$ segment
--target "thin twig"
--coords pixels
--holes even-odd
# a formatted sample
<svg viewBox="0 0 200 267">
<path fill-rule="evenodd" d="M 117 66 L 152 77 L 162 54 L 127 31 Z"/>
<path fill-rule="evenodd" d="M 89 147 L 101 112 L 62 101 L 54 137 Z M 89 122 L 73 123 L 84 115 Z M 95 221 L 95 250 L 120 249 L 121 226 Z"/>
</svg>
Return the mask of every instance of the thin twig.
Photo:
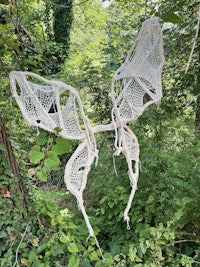
<svg viewBox="0 0 200 267">
<path fill-rule="evenodd" d="M 21 24 L 20 25 L 20 26 L 28 38 L 30 42 L 34 44 L 33 41 L 32 36 L 31 35 L 25 27 Z"/>
<path fill-rule="evenodd" d="M 26 226 L 25 230 L 23 234 L 19 244 L 16 250 L 15 257 L 15 261 L 12 267 L 15 267 L 16 265 L 19 266 L 18 259 L 18 254 L 20 246 L 23 241 L 25 236 L 28 229 L 28 227 L 30 223 L 30 220 L 29 222 Z"/>
<path fill-rule="evenodd" d="M 198 252 L 192 259 L 194 263 L 195 261 L 195 260 L 198 256 L 199 258 L 200 251 L 198 251 Z"/>
<path fill-rule="evenodd" d="M 40 219 L 38 215 L 37 216 L 38 224 L 41 226 L 43 226 Z"/>
<path fill-rule="evenodd" d="M 180 235 L 183 236 L 183 235 L 187 236 L 191 236 L 196 237 L 197 236 L 196 233 L 190 233 L 181 231 L 177 231 L 176 234 L 176 235 Z M 197 94 L 196 98 L 198 96 Z M 200 95 L 200 94 L 199 93 L 199 95 Z"/>
<path fill-rule="evenodd" d="M 190 240 L 184 239 L 186 240 L 181 240 L 175 241 L 169 244 L 165 245 L 165 247 L 174 246 L 172 245 L 183 243 L 191 242 L 195 243 L 198 241 L 194 240 Z"/>
<path fill-rule="evenodd" d="M 197 41 L 199 29 L 200 23 L 200 6 L 199 9 L 197 16 L 198 14 L 197 25 L 197 26 L 195 35 L 192 48 L 190 54 L 186 68 L 185 73 L 186 74 L 189 68 L 193 53 L 194 53 L 194 51 Z"/>
</svg>

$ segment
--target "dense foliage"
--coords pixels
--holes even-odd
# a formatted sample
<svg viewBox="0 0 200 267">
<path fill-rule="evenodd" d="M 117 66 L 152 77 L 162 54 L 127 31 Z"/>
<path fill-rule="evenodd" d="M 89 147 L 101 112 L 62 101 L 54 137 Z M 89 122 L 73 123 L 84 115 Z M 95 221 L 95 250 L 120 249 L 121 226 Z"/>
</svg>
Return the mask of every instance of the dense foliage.
<svg viewBox="0 0 200 267">
<path fill-rule="evenodd" d="M 7 146 L 1 137 L 0 144 L 0 267 L 26 266 L 35 267 L 66 266 L 70 267 L 111 266 L 137 267 L 184 266 L 200 266 L 200 177 L 199 92 L 200 70 L 199 55 L 199 37 L 187 74 L 185 71 L 195 34 L 197 22 L 198 1 L 163 1 L 138 1 L 114 0 L 108 7 L 104 7 L 100 1 L 51 1 L 0 1 L 0 72 L 1 76 L 0 93 L 0 110 L 20 171 L 19 175 L 13 174 L 8 160 Z M 93 124 L 106 123 L 110 120 L 111 103 L 110 94 L 110 85 L 113 73 L 123 61 L 144 20 L 151 16 L 160 16 L 163 29 L 166 62 L 163 72 L 163 98 L 159 107 L 152 106 L 131 126 L 138 138 L 140 145 L 141 172 L 136 193 L 130 214 L 131 222 L 131 231 L 127 230 L 122 215 L 128 199 L 130 188 L 125 159 L 121 156 L 115 158 L 117 177 L 113 165 L 113 133 L 98 134 L 97 139 L 100 156 L 98 166 L 93 166 L 88 179 L 88 184 L 84 194 L 86 209 L 102 249 L 105 259 L 103 261 L 92 237 L 86 242 L 88 235 L 87 229 L 74 197 L 67 192 L 63 180 L 64 166 L 77 144 L 54 135 L 28 126 L 24 121 L 15 101 L 11 101 L 8 75 L 11 70 L 27 70 L 59 79 L 73 86 L 79 91 L 87 113 Z"/>
</svg>

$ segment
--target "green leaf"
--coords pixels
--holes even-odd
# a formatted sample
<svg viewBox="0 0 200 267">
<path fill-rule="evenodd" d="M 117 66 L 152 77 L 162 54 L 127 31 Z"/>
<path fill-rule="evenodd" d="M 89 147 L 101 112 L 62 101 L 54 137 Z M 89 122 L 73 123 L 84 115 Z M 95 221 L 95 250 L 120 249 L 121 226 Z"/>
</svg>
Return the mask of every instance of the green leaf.
<svg viewBox="0 0 200 267">
<path fill-rule="evenodd" d="M 167 13 L 163 16 L 163 20 L 166 22 L 170 22 L 176 24 L 181 23 L 181 18 L 174 13 L 173 12 L 169 12 Z"/>
<path fill-rule="evenodd" d="M 6 148 L 4 144 L 2 143 L 0 143 L 0 150 L 2 151 L 6 151 Z"/>
<path fill-rule="evenodd" d="M 57 153 L 56 153 L 53 151 L 49 151 L 48 154 L 48 158 L 44 160 L 44 163 L 45 167 L 49 168 L 49 169 L 59 166 L 60 162 L 59 157 L 58 159 Z"/>
<path fill-rule="evenodd" d="M 77 253 L 79 251 L 75 243 L 70 243 L 70 245 L 68 247 L 69 252 L 73 253 Z"/>
<path fill-rule="evenodd" d="M 42 170 L 36 172 L 36 177 L 37 175 L 38 180 L 45 182 L 47 182 L 47 176 L 45 168 L 40 169 Z"/>
<path fill-rule="evenodd" d="M 68 243 L 70 239 L 68 235 L 67 237 L 62 231 L 59 239 L 62 243 Z"/>
<path fill-rule="evenodd" d="M 83 267 L 92 267 L 92 265 L 91 265 L 89 260 L 87 259 L 85 259 L 82 261 L 80 266 Z"/>
<path fill-rule="evenodd" d="M 47 243 L 46 242 L 42 243 L 38 248 L 37 246 L 37 253 L 39 253 L 39 254 L 43 251 L 44 251 L 47 246 Z"/>
<path fill-rule="evenodd" d="M 111 252 L 113 256 L 120 253 L 120 248 L 118 244 L 114 243 L 112 247 L 111 248 Z"/>
<path fill-rule="evenodd" d="M 23 242 L 20 244 L 20 248 L 23 249 L 27 247 L 27 244 L 24 242 Z"/>
<path fill-rule="evenodd" d="M 92 261 L 98 261 L 99 259 L 97 252 L 93 251 L 92 254 L 91 252 L 89 256 Z"/>
<path fill-rule="evenodd" d="M 113 266 L 114 262 L 114 261 L 115 260 L 106 258 L 105 261 L 105 266 Z"/>
<path fill-rule="evenodd" d="M 141 241 L 140 246 L 141 250 L 143 254 L 145 254 L 147 249 L 146 245 L 142 242 Z"/>
<path fill-rule="evenodd" d="M 143 262 L 143 260 L 137 256 L 136 255 L 136 260 L 134 261 L 139 262 Z"/>
<path fill-rule="evenodd" d="M 145 242 L 148 249 L 149 248 L 153 250 L 155 249 L 155 246 L 154 241 L 145 240 L 147 241 Z"/>
<path fill-rule="evenodd" d="M 78 258 L 73 255 L 71 257 L 70 255 L 69 264 L 68 262 L 68 267 L 78 267 L 79 266 L 79 262 L 80 262 L 79 258 Z"/>
<path fill-rule="evenodd" d="M 131 261 L 134 261 L 136 256 L 137 250 L 135 247 L 131 247 L 129 250 L 129 256 Z"/>
<path fill-rule="evenodd" d="M 40 162 L 44 157 L 44 153 L 42 152 L 40 152 L 40 146 L 35 145 L 35 147 L 34 145 L 29 153 L 29 156 L 30 162 L 35 164 Z"/>
<path fill-rule="evenodd" d="M 40 133 L 37 137 L 36 141 L 37 145 L 45 145 L 47 141 L 47 133 L 42 131 L 41 133 L 40 131 Z"/>
<path fill-rule="evenodd" d="M 61 248 L 60 245 L 55 245 L 51 248 L 51 252 L 52 256 L 56 256 L 64 253 L 62 246 Z"/>
<path fill-rule="evenodd" d="M 6 258 L 2 258 L 0 264 L 1 262 L 1 266 L 6 266 L 7 262 L 7 258 L 5 259 Z"/>
<path fill-rule="evenodd" d="M 109 253 L 105 253 L 104 256 L 105 260 L 104 263 L 105 261 L 105 266 L 110 266 L 114 264 L 114 261 L 111 254 Z"/>
<path fill-rule="evenodd" d="M 58 127 L 55 127 L 54 130 L 57 134 L 62 131 L 62 129 Z"/>
<path fill-rule="evenodd" d="M 30 264 L 35 261 L 36 257 L 36 255 L 35 251 L 31 250 L 28 256 L 28 263 Z"/>
<path fill-rule="evenodd" d="M 56 141 L 56 145 L 53 145 L 52 147 L 52 151 L 56 152 L 59 156 L 60 155 L 70 152 L 70 144 L 69 140 L 68 140 L 61 138 L 57 138 Z"/>
<path fill-rule="evenodd" d="M 151 228 L 148 224 L 144 224 L 140 223 L 136 226 L 136 231 L 139 233 L 140 237 L 145 238 L 147 238 L 151 232 Z"/>
</svg>

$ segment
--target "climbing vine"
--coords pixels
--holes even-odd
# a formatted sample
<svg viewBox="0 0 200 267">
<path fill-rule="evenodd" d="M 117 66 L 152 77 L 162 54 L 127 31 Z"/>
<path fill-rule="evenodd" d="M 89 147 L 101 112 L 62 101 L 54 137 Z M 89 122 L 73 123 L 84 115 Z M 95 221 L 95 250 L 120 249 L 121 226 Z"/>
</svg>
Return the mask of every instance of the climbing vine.
<svg viewBox="0 0 200 267">
<path fill-rule="evenodd" d="M 44 16 L 45 30 L 47 35 L 48 45 L 46 46 L 45 55 L 53 57 L 53 60 L 57 63 L 57 68 L 54 63 L 54 72 L 58 72 L 61 66 L 64 62 L 69 52 L 70 32 L 71 27 L 73 19 L 73 15 L 72 0 L 66 0 L 68 1 L 60 0 L 55 0 L 53 1 L 45 2 L 45 9 Z"/>
</svg>

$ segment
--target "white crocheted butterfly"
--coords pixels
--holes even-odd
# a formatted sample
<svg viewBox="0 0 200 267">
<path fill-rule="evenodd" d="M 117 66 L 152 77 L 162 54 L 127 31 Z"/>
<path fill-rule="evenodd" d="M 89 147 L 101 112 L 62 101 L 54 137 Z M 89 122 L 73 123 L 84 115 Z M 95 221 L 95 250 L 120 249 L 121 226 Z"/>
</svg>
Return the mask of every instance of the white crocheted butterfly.
<svg viewBox="0 0 200 267">
<path fill-rule="evenodd" d="M 34 73 L 14 71 L 10 73 L 11 90 L 14 97 L 21 110 L 25 120 L 30 124 L 51 132 L 55 132 L 56 127 L 61 129 L 59 135 L 64 138 L 74 140 L 80 140 L 80 144 L 66 164 L 64 179 L 68 190 L 76 197 L 80 208 L 88 228 L 90 236 L 94 237 L 100 250 L 99 244 L 95 236 L 84 207 L 83 194 L 87 181 L 87 176 L 94 161 L 98 154 L 95 138 L 95 134 L 99 132 L 115 130 L 116 135 L 115 144 L 116 150 L 115 155 L 123 153 L 127 161 L 132 189 L 127 206 L 124 213 L 124 218 L 127 222 L 129 229 L 129 219 L 128 215 L 135 192 L 137 188 L 137 183 L 139 172 L 139 145 L 136 137 L 127 125 L 138 118 L 150 104 L 159 102 L 162 96 L 161 75 L 164 59 L 162 37 L 162 32 L 157 18 L 152 18 L 147 20 L 143 23 L 142 28 L 125 61 L 115 74 L 112 81 L 111 89 L 113 105 L 112 114 L 112 122 L 107 125 L 98 125 L 93 128 L 85 114 L 79 94 L 74 88 L 59 81 L 49 81 Z M 30 77 L 38 81 L 37 82 L 29 81 Z M 65 103 L 61 101 L 64 94 Z M 132 163 L 134 160 L 135 163 L 134 168 Z"/>
</svg>

